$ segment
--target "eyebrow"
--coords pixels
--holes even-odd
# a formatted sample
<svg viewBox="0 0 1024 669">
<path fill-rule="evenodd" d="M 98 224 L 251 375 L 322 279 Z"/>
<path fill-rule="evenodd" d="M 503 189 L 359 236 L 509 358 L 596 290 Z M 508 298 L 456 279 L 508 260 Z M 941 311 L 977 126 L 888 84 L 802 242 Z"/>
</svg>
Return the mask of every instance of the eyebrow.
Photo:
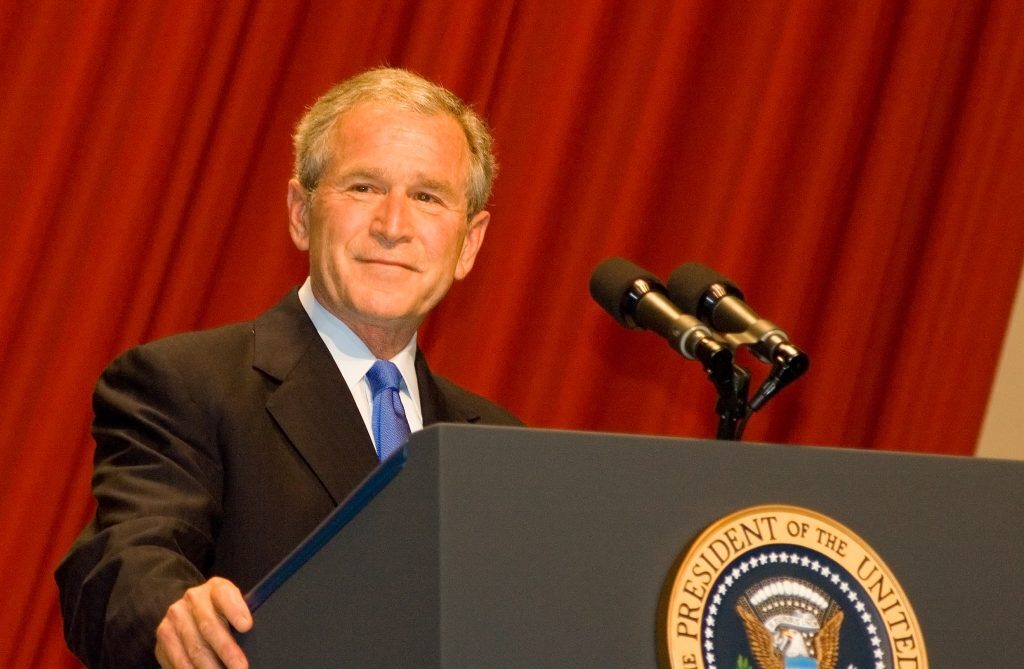
<svg viewBox="0 0 1024 669">
<path fill-rule="evenodd" d="M 443 195 L 447 198 L 457 201 L 458 197 L 456 192 L 449 183 L 425 177 L 419 177 L 419 183 L 425 189 L 434 191 Z"/>
<path fill-rule="evenodd" d="M 364 168 L 358 167 L 338 176 L 337 180 L 343 182 L 362 178 L 378 180 L 387 180 L 387 176 L 384 170 L 377 168 Z"/>
</svg>

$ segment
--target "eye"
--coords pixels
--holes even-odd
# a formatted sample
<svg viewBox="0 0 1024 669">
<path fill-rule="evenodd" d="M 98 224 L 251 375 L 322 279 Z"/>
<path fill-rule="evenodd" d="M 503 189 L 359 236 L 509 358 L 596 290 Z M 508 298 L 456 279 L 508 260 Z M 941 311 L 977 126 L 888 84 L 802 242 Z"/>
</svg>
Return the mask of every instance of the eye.
<svg viewBox="0 0 1024 669">
<path fill-rule="evenodd" d="M 414 195 L 414 199 L 420 202 L 434 204 L 444 204 L 442 200 L 434 194 L 428 192 L 424 192 L 420 191 Z"/>
<path fill-rule="evenodd" d="M 362 183 L 357 183 L 350 186 L 350 190 L 359 193 L 372 193 L 374 189 L 370 184 Z"/>
</svg>

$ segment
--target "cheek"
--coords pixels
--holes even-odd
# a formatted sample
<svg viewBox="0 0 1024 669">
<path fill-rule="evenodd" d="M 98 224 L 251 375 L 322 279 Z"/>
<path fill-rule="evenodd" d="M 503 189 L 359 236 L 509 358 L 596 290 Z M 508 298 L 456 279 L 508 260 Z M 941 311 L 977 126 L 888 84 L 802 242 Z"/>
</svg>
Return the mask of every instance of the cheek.
<svg viewBox="0 0 1024 669">
<path fill-rule="evenodd" d="M 448 222 L 446 224 L 432 229 L 429 243 L 433 251 L 434 258 L 448 269 L 454 269 L 460 260 L 465 243 L 466 237 L 465 231 L 461 225 Z"/>
<path fill-rule="evenodd" d="M 315 249 L 315 252 L 322 257 L 331 257 L 340 256 L 345 246 L 344 230 L 335 225 L 321 225 L 312 233 L 310 241 L 311 249 Z"/>
</svg>

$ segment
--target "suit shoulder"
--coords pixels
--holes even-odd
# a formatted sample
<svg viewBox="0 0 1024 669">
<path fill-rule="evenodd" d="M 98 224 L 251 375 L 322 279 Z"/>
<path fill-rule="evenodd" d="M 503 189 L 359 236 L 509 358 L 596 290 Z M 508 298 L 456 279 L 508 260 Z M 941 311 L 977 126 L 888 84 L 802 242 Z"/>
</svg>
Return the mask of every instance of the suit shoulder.
<svg viewBox="0 0 1024 669">
<path fill-rule="evenodd" d="M 252 367 L 254 345 L 253 322 L 243 322 L 210 329 L 175 334 L 131 347 L 119 355 L 107 366 L 101 379 L 112 381 L 123 376 L 147 378 L 154 383 L 167 374 L 186 379 L 192 379 L 202 384 L 248 372 Z"/>
<path fill-rule="evenodd" d="M 174 334 L 139 345 L 138 348 L 149 348 L 155 350 L 162 350 L 168 352 L 205 350 L 217 350 L 225 348 L 233 348 L 252 339 L 254 330 L 254 321 L 245 321 L 202 330 L 191 331 Z"/>
<path fill-rule="evenodd" d="M 499 405 L 484 397 L 463 388 L 443 377 L 434 375 L 434 379 L 448 403 L 456 405 L 465 412 L 479 416 L 478 423 L 483 424 L 496 425 L 523 426 L 524 424 L 519 418 Z"/>
</svg>

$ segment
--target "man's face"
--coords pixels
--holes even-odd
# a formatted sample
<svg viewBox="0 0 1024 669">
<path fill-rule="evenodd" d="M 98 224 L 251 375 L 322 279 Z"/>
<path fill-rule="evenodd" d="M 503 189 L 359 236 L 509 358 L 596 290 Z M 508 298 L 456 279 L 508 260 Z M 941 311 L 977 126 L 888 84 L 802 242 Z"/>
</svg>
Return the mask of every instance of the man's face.
<svg viewBox="0 0 1024 669">
<path fill-rule="evenodd" d="M 445 294 L 453 281 L 468 275 L 486 231 L 489 214 L 483 211 L 467 222 L 467 184 L 470 160 L 466 139 L 457 121 L 445 115 L 428 116 L 386 105 L 361 103 L 340 117 L 331 139 L 333 159 L 309 198 L 296 180 L 289 182 L 290 233 L 297 247 L 310 253 L 310 275 L 314 293 L 323 306 L 354 329 L 366 326 L 397 331 L 416 327 Z"/>
</svg>

